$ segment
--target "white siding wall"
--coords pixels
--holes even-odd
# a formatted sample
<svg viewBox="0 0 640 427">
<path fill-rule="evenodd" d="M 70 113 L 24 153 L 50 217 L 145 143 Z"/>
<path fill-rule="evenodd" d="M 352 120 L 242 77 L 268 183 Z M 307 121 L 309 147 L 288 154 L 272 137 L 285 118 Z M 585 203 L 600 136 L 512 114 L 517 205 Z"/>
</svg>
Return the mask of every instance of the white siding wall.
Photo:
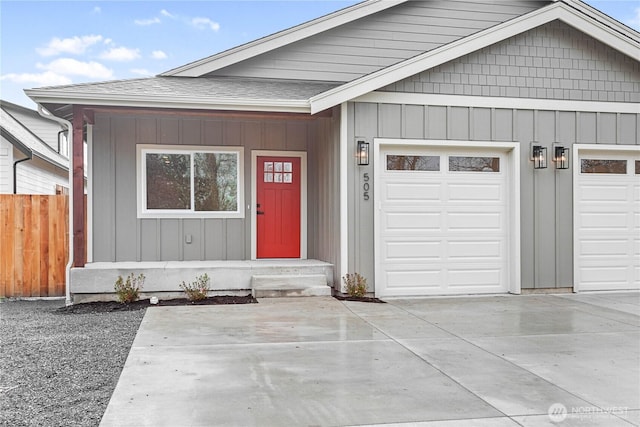
<svg viewBox="0 0 640 427">
<path fill-rule="evenodd" d="M 54 195 L 57 184 L 68 188 L 68 178 L 67 171 L 53 166 L 39 159 L 32 160 L 20 163 L 17 167 L 17 194 L 43 194 Z M 12 187 L 9 192 L 12 192 Z"/>
<path fill-rule="evenodd" d="M 0 194 L 7 194 L 12 193 L 13 189 L 12 174 L 13 152 L 12 145 L 7 142 L 4 138 L 0 138 Z"/>
</svg>

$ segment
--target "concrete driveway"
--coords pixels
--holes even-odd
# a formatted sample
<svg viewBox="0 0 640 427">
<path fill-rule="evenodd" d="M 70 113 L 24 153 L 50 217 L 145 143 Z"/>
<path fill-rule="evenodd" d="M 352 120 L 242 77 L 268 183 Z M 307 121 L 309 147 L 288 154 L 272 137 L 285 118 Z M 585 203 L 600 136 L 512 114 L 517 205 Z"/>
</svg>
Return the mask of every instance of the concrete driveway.
<svg viewBox="0 0 640 427">
<path fill-rule="evenodd" d="M 101 426 L 326 426 L 395 424 L 429 426 L 627 426 L 640 424 L 640 293 L 617 293 L 474 297 L 391 300 L 386 304 L 343 302 L 327 297 L 260 300 L 259 304 L 230 306 L 156 307 L 147 310 L 116 388 L 102 420 Z"/>
</svg>

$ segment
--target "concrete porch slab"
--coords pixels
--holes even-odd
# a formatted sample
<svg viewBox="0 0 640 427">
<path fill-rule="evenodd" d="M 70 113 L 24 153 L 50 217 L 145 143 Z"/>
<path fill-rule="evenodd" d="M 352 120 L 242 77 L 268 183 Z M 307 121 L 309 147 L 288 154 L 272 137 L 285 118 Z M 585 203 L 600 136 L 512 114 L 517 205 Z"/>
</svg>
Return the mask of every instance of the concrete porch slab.
<svg viewBox="0 0 640 427">
<path fill-rule="evenodd" d="M 297 276 L 312 275 L 324 279 L 324 285 L 330 288 L 334 281 L 334 270 L 332 264 L 312 259 L 284 259 L 266 260 L 213 261 L 125 262 L 103 262 L 89 263 L 83 268 L 72 268 L 71 273 L 71 292 L 76 303 L 94 300 L 114 299 L 114 283 L 118 276 L 126 277 L 130 274 L 145 274 L 145 281 L 143 291 L 146 297 L 155 295 L 162 299 L 163 297 L 174 298 L 183 295 L 179 285 L 184 281 L 188 283 L 196 280 L 198 276 L 206 273 L 210 278 L 210 285 L 213 294 L 237 294 L 238 292 L 251 293 L 253 276 L 259 275 L 268 276 Z"/>
</svg>

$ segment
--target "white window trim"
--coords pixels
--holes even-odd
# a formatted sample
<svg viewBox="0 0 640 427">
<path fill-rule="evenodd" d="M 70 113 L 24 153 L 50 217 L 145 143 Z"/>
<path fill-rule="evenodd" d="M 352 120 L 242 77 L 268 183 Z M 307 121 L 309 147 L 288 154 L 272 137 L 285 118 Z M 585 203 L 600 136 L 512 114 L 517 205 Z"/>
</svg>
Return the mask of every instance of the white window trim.
<svg viewBox="0 0 640 427">
<path fill-rule="evenodd" d="M 245 218 L 244 203 L 244 148 L 237 146 L 193 146 L 171 145 L 145 144 L 137 144 L 136 149 L 137 218 Z M 192 154 L 197 152 L 206 153 L 237 153 L 238 159 L 237 200 L 238 202 L 236 211 L 220 211 L 214 212 L 178 210 L 150 210 L 146 209 L 145 197 L 146 191 L 146 164 L 144 154 L 151 153 Z M 193 186 L 193 173 L 191 178 Z"/>
<path fill-rule="evenodd" d="M 500 151 L 505 153 L 506 164 L 502 165 L 499 174 L 507 174 L 506 180 L 509 186 L 507 196 L 509 201 L 508 212 L 509 233 L 507 251 L 508 256 L 507 269 L 508 292 L 514 294 L 521 294 L 521 279 L 520 200 L 520 144 L 509 142 L 438 140 L 393 139 L 381 138 L 374 138 L 374 165 L 378 165 L 374 171 L 374 198 L 377 202 L 374 209 L 374 251 L 375 277 L 382 277 L 382 264 L 378 258 L 380 253 L 377 249 L 380 244 L 380 237 L 378 232 L 380 225 L 380 202 L 379 185 L 383 162 L 381 162 L 382 154 L 381 146 L 427 147 L 442 148 L 457 148 Z M 376 287 L 375 295 L 380 296 L 380 289 Z"/>
</svg>

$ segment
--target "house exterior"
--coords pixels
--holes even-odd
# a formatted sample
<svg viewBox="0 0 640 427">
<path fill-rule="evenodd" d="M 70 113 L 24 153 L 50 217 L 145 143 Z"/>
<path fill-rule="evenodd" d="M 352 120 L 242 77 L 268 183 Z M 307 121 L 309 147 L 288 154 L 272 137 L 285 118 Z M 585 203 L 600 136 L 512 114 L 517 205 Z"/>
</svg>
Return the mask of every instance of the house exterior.
<svg viewBox="0 0 640 427">
<path fill-rule="evenodd" d="M 0 101 L 0 194 L 41 194 L 45 195 L 66 194 L 69 186 L 69 175 L 68 168 L 69 162 L 65 132 L 62 126 L 54 121 L 41 117 L 36 111 L 5 101 Z"/>
<path fill-rule="evenodd" d="M 71 289 L 74 295 L 110 293 L 117 273 L 145 271 L 154 278 L 148 292 L 170 292 L 198 272 L 218 268 L 217 290 L 247 290 L 274 265 L 284 265 L 294 277 L 304 263 L 326 277 L 326 284 L 341 292 L 344 273 L 357 272 L 368 278 L 370 292 L 381 297 L 500 293 L 546 290 L 609 290 L 640 288 L 640 34 L 579 1 L 369 1 L 150 78 L 27 90 L 29 96 L 53 114 L 73 123 L 73 158 L 82 159 L 82 129 L 86 124 L 89 155 L 89 221 L 85 225 L 77 214 Z M 85 259 L 82 237 L 89 234 Z"/>
</svg>

